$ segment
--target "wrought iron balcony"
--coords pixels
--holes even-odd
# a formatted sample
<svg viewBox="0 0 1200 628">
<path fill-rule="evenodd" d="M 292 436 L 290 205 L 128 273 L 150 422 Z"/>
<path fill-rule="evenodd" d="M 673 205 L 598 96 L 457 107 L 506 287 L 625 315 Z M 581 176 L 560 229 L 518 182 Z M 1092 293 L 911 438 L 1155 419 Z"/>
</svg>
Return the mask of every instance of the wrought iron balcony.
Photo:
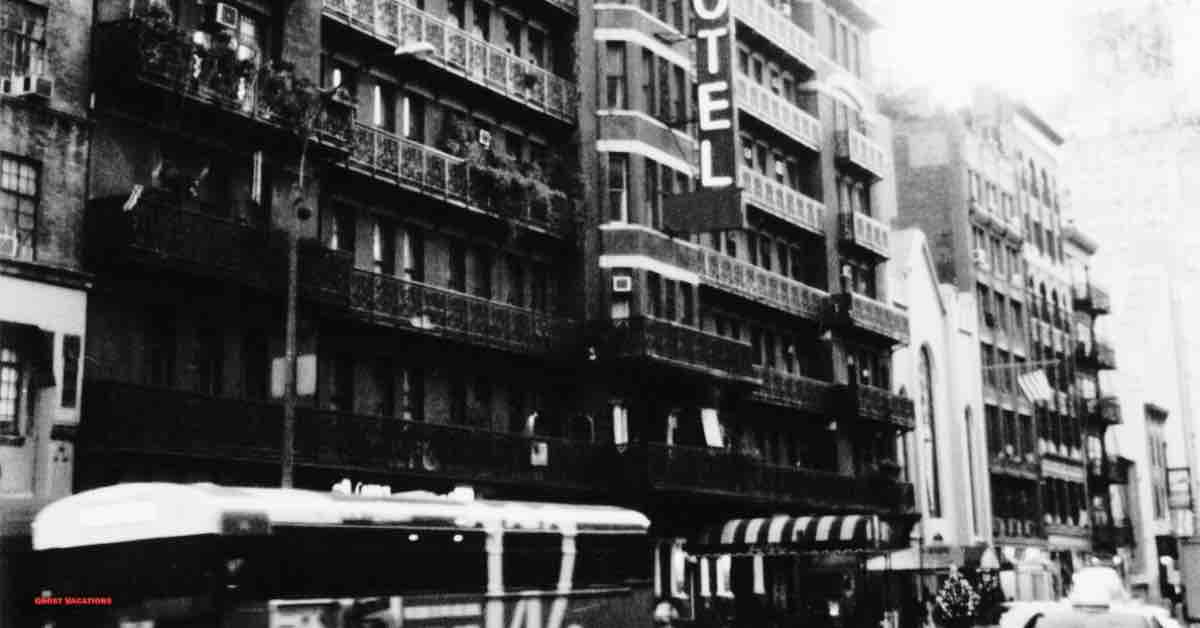
<svg viewBox="0 0 1200 628">
<path fill-rule="evenodd" d="M 818 320 L 828 298 L 827 293 L 777 273 L 766 270 L 747 262 L 708 248 L 700 247 L 703 263 L 699 273 L 704 283 L 751 300 L 756 301 L 810 320 Z"/>
<path fill-rule="evenodd" d="M 864 385 L 848 384 L 838 385 L 834 403 L 836 407 L 834 414 L 853 424 L 859 424 L 864 422 L 878 424 L 902 431 L 911 431 L 915 426 L 914 406 L 911 399 L 891 392 L 887 390 Z"/>
<path fill-rule="evenodd" d="M 751 348 L 749 344 L 667 321 L 650 318 L 634 318 L 621 320 L 605 321 L 597 325 L 593 336 L 596 340 L 596 354 L 599 359 L 647 360 L 725 379 L 757 383 L 756 375 L 753 368 Z"/>
<path fill-rule="evenodd" d="M 761 403 L 804 411 L 816 415 L 825 415 L 829 412 L 832 383 L 757 365 L 755 371 L 762 384 L 751 393 L 750 398 Z"/>
<path fill-rule="evenodd" d="M 432 53 L 421 57 L 425 61 L 551 117 L 572 124 L 577 121 L 578 96 L 574 82 L 518 57 L 499 46 L 473 36 L 466 31 L 455 27 L 446 20 L 397 0 L 324 0 L 324 14 L 332 19 L 341 22 L 382 42 L 392 49 L 426 43 L 432 46 Z M 559 4 L 565 0 L 551 0 Z"/>
<path fill-rule="evenodd" d="M 1066 521 L 1043 523 L 1047 535 L 1081 537 L 1086 537 L 1090 535 L 1091 531 L 1085 520 L 1077 519 Z"/>
<path fill-rule="evenodd" d="M 1041 460 L 1039 455 L 1032 451 L 1021 453 L 1017 451 L 1010 445 L 1004 450 L 992 453 L 989 458 L 989 467 L 992 472 L 1000 474 L 1028 479 L 1035 479 L 1039 477 L 1041 470 Z"/>
<path fill-rule="evenodd" d="M 1129 461 L 1118 456 L 1112 455 L 1102 458 L 1088 460 L 1088 471 L 1093 485 L 1126 484 L 1129 478 L 1128 473 Z"/>
<path fill-rule="evenodd" d="M 766 124 L 775 128 L 795 141 L 815 151 L 820 151 L 822 146 L 822 127 L 819 119 L 754 80 L 750 76 L 739 72 L 736 76 L 737 104 L 742 110 Z"/>
<path fill-rule="evenodd" d="M 1076 344 L 1076 364 L 1078 368 L 1091 371 L 1106 370 L 1113 370 L 1117 368 L 1115 360 L 1115 352 L 1112 346 L 1101 340 L 1096 340 L 1089 344 L 1082 342 Z"/>
<path fill-rule="evenodd" d="M 830 294 L 829 324 L 844 330 L 869 334 L 889 344 L 906 344 L 909 339 L 909 324 L 908 315 L 900 310 L 875 300 L 856 293 Z"/>
<path fill-rule="evenodd" d="M 1118 398 L 1114 396 L 1105 396 L 1098 398 L 1084 398 L 1080 400 L 1080 412 L 1086 421 L 1090 421 L 1093 425 L 1106 426 L 1120 425 L 1123 421 L 1120 403 Z"/>
<path fill-rule="evenodd" d="M 886 224 L 861 212 L 844 212 L 839 214 L 840 236 L 843 242 L 854 245 L 867 252 L 883 259 L 890 257 L 890 227 Z"/>
<path fill-rule="evenodd" d="M 886 173 L 887 163 L 887 155 L 883 148 L 870 139 L 864 134 L 852 129 L 838 131 L 836 138 L 836 155 L 839 161 L 858 170 L 862 174 L 876 180 L 882 179 Z"/>
<path fill-rule="evenodd" d="M 1041 523 L 1032 519 L 1013 517 L 995 517 L 993 523 L 993 532 L 995 537 L 1007 539 L 1039 539 L 1045 537 L 1045 532 Z"/>
<path fill-rule="evenodd" d="M 131 211 L 123 211 L 124 197 L 95 199 L 87 210 L 87 255 L 90 264 L 97 268 L 126 263 L 152 266 L 193 275 L 222 280 L 273 292 L 281 292 L 286 284 L 286 233 L 230 216 L 233 210 L 198 203 L 164 190 L 147 189 Z M 348 284 L 351 259 L 344 253 L 326 250 L 310 240 L 300 242 L 300 294 L 305 297 L 337 300 Z"/>
<path fill-rule="evenodd" d="M 1114 553 L 1121 547 L 1135 547 L 1137 543 L 1132 524 L 1128 518 L 1115 523 L 1103 523 L 1098 525 L 1094 521 L 1091 529 L 1093 546 L 1098 551 L 1106 551 Z"/>
<path fill-rule="evenodd" d="M 426 145 L 360 123 L 355 125 L 354 142 L 348 163 L 351 168 L 437 199 L 511 221 L 526 228 L 564 239 L 572 238 L 576 232 L 572 204 L 565 194 L 552 189 L 537 178 L 472 163 Z"/>
<path fill-rule="evenodd" d="M 743 203 L 753 206 L 777 218 L 817 235 L 824 236 L 825 230 L 824 222 L 825 208 L 823 204 L 800 193 L 746 166 L 742 166 L 739 171 L 739 184 L 742 189 Z"/>
<path fill-rule="evenodd" d="M 791 20 L 790 16 L 784 14 L 765 0 L 739 0 L 731 3 L 735 18 L 777 48 L 790 56 L 796 61 L 815 70 L 818 51 L 816 38 Z"/>
<path fill-rule="evenodd" d="M 884 512 L 895 514 L 910 514 L 916 509 L 912 484 L 879 478 L 855 477 L 843 475 L 834 472 L 771 464 L 753 455 L 737 453 L 723 449 L 675 446 L 651 443 L 641 445 L 630 452 L 630 460 L 644 468 L 633 471 L 646 477 L 652 489 L 670 494 L 715 497 L 744 502 L 755 502 L 772 505 L 787 503 L 801 507 Z"/>
<path fill-rule="evenodd" d="M 237 59 L 232 52 L 216 47 L 209 49 L 194 44 L 191 33 L 175 25 L 146 18 L 132 18 L 99 24 L 94 29 L 94 48 L 97 52 L 94 78 L 105 94 L 128 95 L 119 105 L 123 110 L 136 111 L 143 110 L 146 116 L 160 116 L 162 112 L 145 109 L 146 98 L 138 89 L 149 88 L 177 94 L 189 103 L 282 130 L 287 125 L 278 111 L 272 108 L 269 91 L 264 89 L 269 72 Z M 341 152 L 349 148 L 355 109 L 353 103 L 331 100 L 323 106 L 315 122 L 315 141 Z"/>
<path fill-rule="evenodd" d="M 775 272 L 769 271 L 712 249 L 669 238 L 661 233 L 644 228 L 633 227 L 629 228 L 607 228 L 602 231 L 603 253 L 611 255 L 645 255 L 658 261 L 699 274 L 704 285 L 811 320 L 818 320 L 822 314 L 829 294 Z"/>
<path fill-rule="evenodd" d="M 395 277 L 354 269 L 349 280 L 349 307 L 355 313 L 378 324 L 400 327 L 431 335 L 450 338 L 471 344 L 530 355 L 545 356 L 564 350 L 573 326 L 570 321 L 544 313 Z"/>
<path fill-rule="evenodd" d="M 612 448 L 585 442 L 493 432 L 452 425 L 319 410 L 302 406 L 297 409 L 295 456 L 299 467 L 340 469 L 399 476 L 417 476 L 489 484 L 550 485 L 586 489 L 606 486 L 620 462 Z M 81 449 L 91 452 L 138 454 L 279 464 L 283 408 L 275 403 L 215 397 L 188 392 L 107 381 L 88 380 L 84 400 L 88 420 L 81 424 Z M 533 443 L 544 443 L 548 452 L 544 460 L 535 460 L 530 451 Z"/>
<path fill-rule="evenodd" d="M 1108 293 L 1096 284 L 1089 281 L 1074 286 L 1073 293 L 1075 310 L 1087 312 L 1092 315 L 1108 314 L 1111 310 L 1111 301 Z"/>
</svg>

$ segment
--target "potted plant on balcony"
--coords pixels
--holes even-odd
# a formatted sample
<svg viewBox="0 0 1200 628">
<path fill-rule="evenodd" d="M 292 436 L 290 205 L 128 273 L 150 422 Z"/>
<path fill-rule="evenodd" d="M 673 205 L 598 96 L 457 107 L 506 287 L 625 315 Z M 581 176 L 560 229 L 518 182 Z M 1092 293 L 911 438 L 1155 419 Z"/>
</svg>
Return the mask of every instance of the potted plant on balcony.
<svg viewBox="0 0 1200 628">
<path fill-rule="evenodd" d="M 138 12 L 126 23 L 128 27 L 128 39 L 115 37 L 114 45 L 123 46 L 136 43 L 134 62 L 140 64 L 144 69 L 185 85 L 192 75 L 195 47 L 188 32 L 175 24 L 174 17 L 168 8 L 161 4 L 153 3 Z M 122 36 L 126 26 L 122 24 Z"/>
<path fill-rule="evenodd" d="M 256 65 L 253 60 L 239 58 L 236 43 L 231 32 L 223 28 L 212 33 L 207 46 L 196 46 L 195 53 L 199 61 L 199 70 L 195 77 L 195 84 L 201 89 L 212 92 L 217 98 L 231 103 L 240 101 L 252 92 Z"/>
</svg>

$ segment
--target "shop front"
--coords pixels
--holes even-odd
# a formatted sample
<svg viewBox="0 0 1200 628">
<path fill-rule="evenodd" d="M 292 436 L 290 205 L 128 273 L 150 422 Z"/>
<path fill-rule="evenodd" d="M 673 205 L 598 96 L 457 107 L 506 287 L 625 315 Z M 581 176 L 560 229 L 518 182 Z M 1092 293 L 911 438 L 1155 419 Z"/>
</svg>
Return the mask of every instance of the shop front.
<svg viewBox="0 0 1200 628">
<path fill-rule="evenodd" d="M 706 529 L 694 540 L 677 539 L 659 544 L 656 589 L 660 601 L 657 616 L 669 616 L 698 627 L 777 627 L 792 626 L 821 627 L 877 626 L 886 618 L 895 626 L 897 619 L 881 601 L 882 591 L 871 590 L 866 563 L 871 557 L 906 545 L 912 521 L 904 520 L 888 521 L 874 515 L 817 515 L 737 519 Z"/>
</svg>

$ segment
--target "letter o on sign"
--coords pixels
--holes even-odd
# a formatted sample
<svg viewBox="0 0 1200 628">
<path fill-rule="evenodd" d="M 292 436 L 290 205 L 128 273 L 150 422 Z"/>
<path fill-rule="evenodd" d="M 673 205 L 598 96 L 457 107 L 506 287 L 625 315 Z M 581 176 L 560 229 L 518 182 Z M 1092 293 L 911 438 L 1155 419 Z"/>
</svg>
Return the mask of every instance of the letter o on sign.
<svg viewBox="0 0 1200 628">
<path fill-rule="evenodd" d="M 729 0 L 716 0 L 715 5 L 710 8 L 708 0 L 693 0 L 693 8 L 698 17 L 705 20 L 716 20 L 722 17 L 728 12 L 729 4 Z"/>
</svg>

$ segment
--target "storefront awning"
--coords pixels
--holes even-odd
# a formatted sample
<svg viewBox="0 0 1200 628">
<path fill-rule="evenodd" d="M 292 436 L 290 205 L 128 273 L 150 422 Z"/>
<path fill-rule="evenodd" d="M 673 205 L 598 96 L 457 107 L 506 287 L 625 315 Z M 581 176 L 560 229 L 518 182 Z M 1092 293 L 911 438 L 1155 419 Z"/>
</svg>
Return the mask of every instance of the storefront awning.
<svg viewBox="0 0 1200 628">
<path fill-rule="evenodd" d="M 838 515 L 792 516 L 781 515 L 773 517 L 733 519 L 705 530 L 688 549 L 694 553 L 798 553 L 828 551 L 873 551 L 892 546 L 899 536 L 893 525 L 874 515 Z"/>
</svg>

